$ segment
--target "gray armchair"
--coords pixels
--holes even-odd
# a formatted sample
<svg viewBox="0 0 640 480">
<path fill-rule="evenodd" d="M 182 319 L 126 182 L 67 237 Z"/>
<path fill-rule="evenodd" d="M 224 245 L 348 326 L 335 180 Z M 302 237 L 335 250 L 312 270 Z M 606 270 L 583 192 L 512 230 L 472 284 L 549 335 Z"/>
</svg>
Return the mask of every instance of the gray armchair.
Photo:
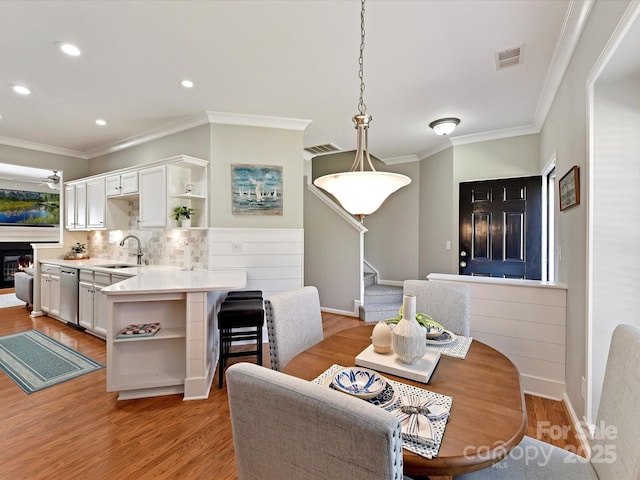
<svg viewBox="0 0 640 480">
<path fill-rule="evenodd" d="M 456 476 L 456 480 L 510 480 L 514 479 L 543 480 L 559 479 L 568 480 L 636 480 L 640 478 L 640 360 L 640 328 L 629 325 L 619 325 L 614 331 L 611 343 L 596 425 L 599 429 L 592 444 L 592 454 L 590 462 L 570 452 L 526 436 L 506 459 L 490 468 L 469 474 Z"/>
<path fill-rule="evenodd" d="M 379 480 L 402 480 L 403 466 L 401 428 L 398 419 L 391 413 L 361 400 L 316 384 L 248 363 L 240 363 L 228 367 L 226 375 L 234 445 L 239 480 L 352 480 L 356 479 Z"/>
<path fill-rule="evenodd" d="M 415 280 L 405 280 L 403 284 L 403 295 L 416 295 L 416 311 L 427 314 L 447 329 L 454 333 L 466 336 L 470 336 L 470 290 L 468 286 L 460 283 L 441 281 Z"/>
<path fill-rule="evenodd" d="M 315 344 L 323 340 L 322 314 L 320 309 L 319 296 L 316 287 L 309 286 L 298 289 L 276 294 L 265 300 L 265 314 L 267 322 L 270 354 L 271 368 L 278 371 L 282 371 L 293 357 Z"/>
</svg>

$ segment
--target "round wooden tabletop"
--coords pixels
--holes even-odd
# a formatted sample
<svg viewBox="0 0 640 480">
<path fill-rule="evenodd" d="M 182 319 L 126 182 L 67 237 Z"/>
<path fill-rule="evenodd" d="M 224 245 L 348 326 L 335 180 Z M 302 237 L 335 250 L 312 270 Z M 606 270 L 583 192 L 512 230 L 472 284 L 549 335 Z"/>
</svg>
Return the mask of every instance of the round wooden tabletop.
<svg viewBox="0 0 640 480">
<path fill-rule="evenodd" d="M 520 386 L 518 370 L 510 360 L 493 348 L 474 340 L 464 360 L 442 355 L 428 385 L 384 373 L 387 378 L 453 397 L 453 404 L 437 458 L 428 459 L 404 450 L 404 473 L 409 476 L 449 476 L 477 470 L 488 467 L 507 455 L 510 450 L 520 442 L 526 432 L 527 418 L 524 397 Z M 285 373 L 311 381 L 334 364 L 345 366 L 355 366 L 355 356 L 369 345 L 373 325 L 365 325 L 344 330 L 320 342 L 294 358 L 285 368 Z"/>
</svg>

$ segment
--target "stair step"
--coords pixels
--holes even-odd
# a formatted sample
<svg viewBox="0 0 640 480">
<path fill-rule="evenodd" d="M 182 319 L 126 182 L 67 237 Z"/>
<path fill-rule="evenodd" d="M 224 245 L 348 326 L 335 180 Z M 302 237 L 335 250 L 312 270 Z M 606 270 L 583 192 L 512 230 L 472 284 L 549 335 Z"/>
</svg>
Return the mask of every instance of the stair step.
<svg viewBox="0 0 640 480">
<path fill-rule="evenodd" d="M 365 273 L 363 278 L 364 282 L 364 285 L 365 289 L 370 286 L 374 285 L 376 281 L 376 274 L 371 272 L 366 272 L 368 273 Z"/>
<path fill-rule="evenodd" d="M 360 306 L 359 313 L 359 318 L 365 322 L 376 322 L 396 317 L 400 306 L 394 303 L 392 304 L 372 304 Z"/>
<path fill-rule="evenodd" d="M 402 287 L 376 284 L 365 288 L 364 295 L 364 305 L 381 304 L 398 304 L 398 308 L 402 303 L 403 295 L 403 291 Z"/>
</svg>

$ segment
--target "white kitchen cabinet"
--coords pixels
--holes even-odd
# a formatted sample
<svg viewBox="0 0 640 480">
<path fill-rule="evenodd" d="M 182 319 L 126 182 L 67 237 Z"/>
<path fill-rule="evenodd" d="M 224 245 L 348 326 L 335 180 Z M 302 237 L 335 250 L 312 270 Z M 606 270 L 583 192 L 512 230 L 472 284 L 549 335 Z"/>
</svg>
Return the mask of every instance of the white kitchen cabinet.
<svg viewBox="0 0 640 480">
<path fill-rule="evenodd" d="M 65 211 L 66 215 L 65 224 L 66 228 L 70 230 L 82 230 L 87 228 L 87 186 L 86 182 L 81 182 L 79 183 L 69 184 L 65 185 Z"/>
<path fill-rule="evenodd" d="M 75 227 L 76 210 L 75 207 L 75 185 L 65 185 L 64 191 L 65 205 L 65 227 L 68 229 L 74 229 Z"/>
<path fill-rule="evenodd" d="M 167 203 L 166 165 L 164 165 L 139 170 L 139 217 L 138 221 L 140 227 L 158 227 L 165 228 L 168 222 Z"/>
<path fill-rule="evenodd" d="M 138 171 L 134 171 L 115 175 L 108 176 L 106 179 L 106 197 L 118 197 L 135 194 L 139 192 Z"/>
<path fill-rule="evenodd" d="M 95 272 L 91 270 L 80 270 L 79 295 L 79 325 L 83 327 L 90 333 L 102 338 L 106 338 L 107 332 L 107 306 L 106 295 L 102 294 L 102 289 L 114 283 L 124 280 L 130 277 L 100 272 Z"/>
<path fill-rule="evenodd" d="M 54 316 L 60 316 L 60 267 L 55 265 L 43 264 L 41 267 L 40 283 L 41 301 L 41 308 L 44 312 L 49 313 Z"/>
<path fill-rule="evenodd" d="M 105 178 L 97 178 L 86 182 L 86 204 L 87 218 L 86 227 L 89 229 L 103 229 L 107 228 L 106 221 L 106 208 L 105 185 Z"/>
</svg>

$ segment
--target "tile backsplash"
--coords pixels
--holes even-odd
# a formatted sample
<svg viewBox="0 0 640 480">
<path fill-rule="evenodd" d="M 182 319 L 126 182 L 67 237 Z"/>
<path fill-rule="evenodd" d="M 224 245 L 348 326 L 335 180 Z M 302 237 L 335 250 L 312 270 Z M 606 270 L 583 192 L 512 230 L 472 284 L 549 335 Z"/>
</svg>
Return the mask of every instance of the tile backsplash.
<svg viewBox="0 0 640 480">
<path fill-rule="evenodd" d="M 87 245 L 90 257 L 132 263 L 136 262 L 137 241 L 128 238 L 123 247 L 118 246 L 120 242 L 126 235 L 133 235 L 140 239 L 143 254 L 142 261 L 146 264 L 176 266 L 184 266 L 184 247 L 186 242 L 190 248 L 190 263 L 193 269 L 207 269 L 207 230 L 188 230 L 178 229 L 146 230 L 133 229 L 129 230 L 93 231 L 87 235 Z"/>
</svg>

